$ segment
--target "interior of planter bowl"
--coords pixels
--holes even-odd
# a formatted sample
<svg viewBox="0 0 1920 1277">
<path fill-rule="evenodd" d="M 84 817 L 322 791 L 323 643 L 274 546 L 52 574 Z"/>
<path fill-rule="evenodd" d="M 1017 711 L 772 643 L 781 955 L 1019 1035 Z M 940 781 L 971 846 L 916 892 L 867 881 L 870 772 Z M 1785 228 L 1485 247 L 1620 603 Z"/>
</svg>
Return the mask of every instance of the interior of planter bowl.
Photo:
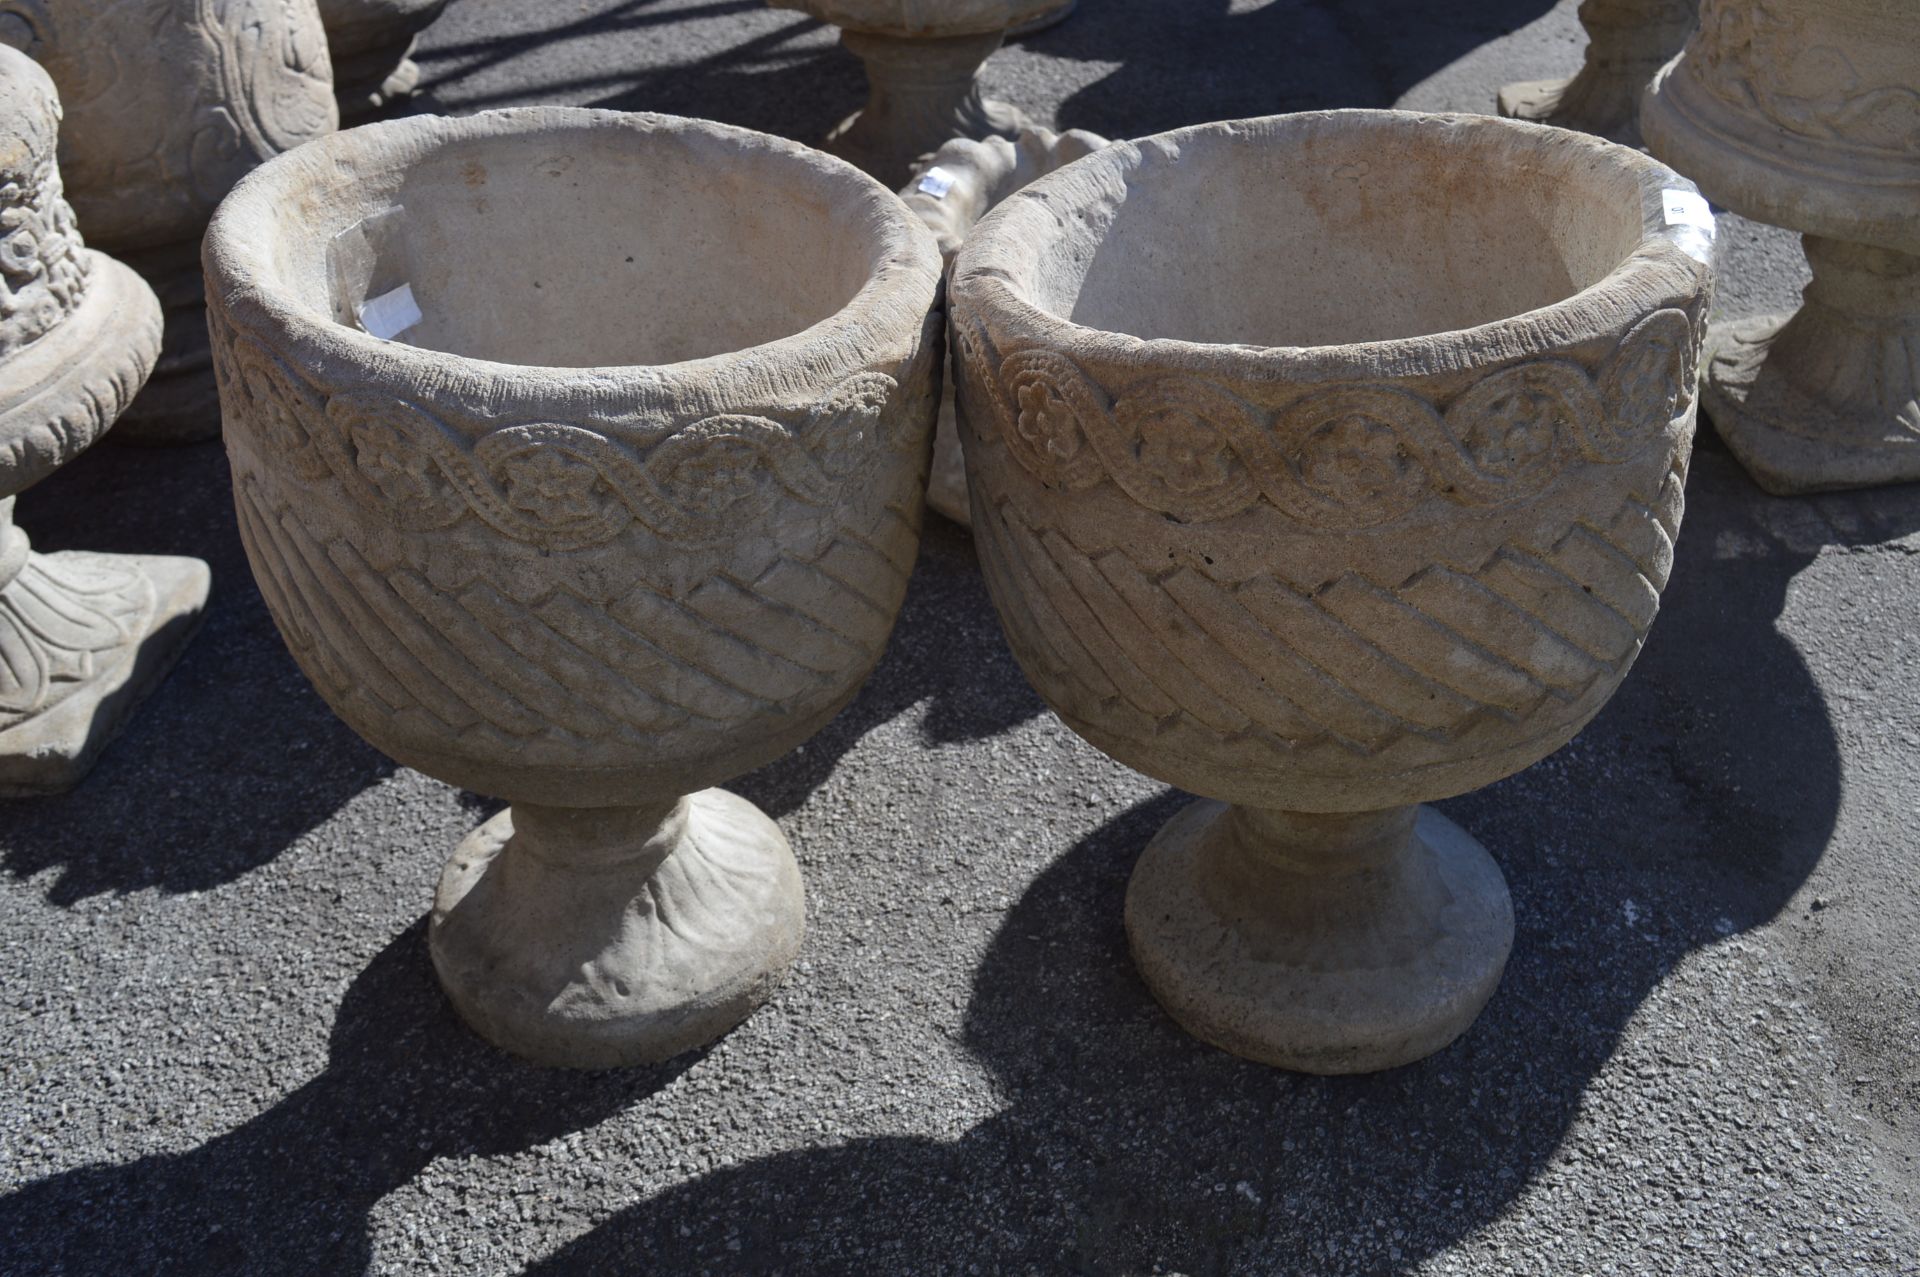
<svg viewBox="0 0 1920 1277">
<path fill-rule="evenodd" d="M 797 334 L 846 307 L 875 270 L 870 198 L 854 174 L 826 172 L 790 152 L 690 131 L 597 127 L 443 138 L 426 147 L 364 147 L 331 187 L 310 192 L 310 208 L 281 222 L 280 259 L 295 296 L 332 319 L 414 346 L 503 363 L 564 367 L 662 364 L 723 354 Z M 404 286 L 408 301 L 390 297 Z"/>
<path fill-rule="evenodd" d="M 1050 208 L 1022 273 L 1033 304 L 1084 326 L 1142 337 L 1263 346 L 1320 346 L 1413 337 L 1473 327 L 1555 304 L 1602 280 L 1632 252 L 1643 235 L 1639 178 L 1626 164 L 1601 160 L 1590 140 L 1490 122 L 1369 113 L 1333 113 L 1210 126 L 1096 156 L 1029 190 Z"/>
</svg>

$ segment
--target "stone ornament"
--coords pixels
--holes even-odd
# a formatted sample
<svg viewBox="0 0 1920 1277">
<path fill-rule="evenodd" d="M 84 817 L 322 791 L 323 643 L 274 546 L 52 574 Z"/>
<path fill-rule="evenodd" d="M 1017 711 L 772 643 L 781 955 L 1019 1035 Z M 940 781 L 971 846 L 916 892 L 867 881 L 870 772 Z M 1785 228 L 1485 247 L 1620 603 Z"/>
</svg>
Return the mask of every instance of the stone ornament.
<svg viewBox="0 0 1920 1277">
<path fill-rule="evenodd" d="M 162 314 L 153 293 L 130 268 L 84 245 L 63 192 L 56 154 L 61 105 L 46 72 L 16 50 L 0 46 L 0 796 L 61 792 L 78 784 L 139 702 L 166 674 L 198 623 L 210 583 L 206 564 L 189 558 L 83 552 L 36 553 L 12 519 L 14 497 L 82 452 L 107 430 L 144 381 L 159 352 Z"/>
<path fill-rule="evenodd" d="M 944 260 L 949 266 L 973 225 L 1004 197 L 1038 177 L 1108 144 L 1106 139 L 1080 129 L 1058 134 L 1046 129 L 1026 128 L 1014 139 L 953 139 L 933 154 L 901 191 L 902 197 L 934 233 Z M 954 378 L 949 366 L 936 427 L 932 470 L 928 487 L 928 504 L 941 514 L 966 527 L 971 522 L 964 466 L 955 420 Z"/>
<path fill-rule="evenodd" d="M 1593 133 L 1629 145 L 1639 146 L 1638 111 L 1641 92 L 1661 66 L 1679 51 L 1696 23 L 1697 0 L 1582 0 L 1577 14 L 1589 38 L 1582 69 L 1573 77 L 1508 84 L 1497 95 L 1500 115 Z"/>
<path fill-rule="evenodd" d="M 980 67 L 1000 46 L 1009 30 L 1058 10 L 1060 0 L 767 0 L 772 7 L 794 9 L 841 28 L 843 44 L 865 64 L 870 87 L 869 102 L 830 133 L 823 146 L 896 189 L 907 180 L 917 160 L 954 137 L 1016 137 L 1028 121 L 1016 107 L 983 97 L 976 75 Z"/>
<path fill-rule="evenodd" d="M 261 590 L 292 653 L 328 702 L 356 731 L 404 765 L 513 804 L 456 847 L 434 900 L 430 947 L 443 987 L 471 1026 L 504 1049 L 550 1064 L 604 1068 L 662 1059 L 711 1041 L 771 994 L 801 944 L 804 910 L 799 870 L 779 827 L 748 802 L 711 786 L 777 758 L 809 738 L 849 701 L 884 649 L 917 549 L 941 338 L 934 241 L 892 194 L 842 162 L 764 134 L 664 116 L 543 107 L 365 125 L 262 165 L 225 202 L 206 237 L 210 311 L 241 532 Z M 399 293 L 412 302 L 392 341 L 364 332 Z"/>
<path fill-rule="evenodd" d="M 359 121 L 412 96 L 419 86 L 422 72 L 411 56 L 419 33 L 439 16 L 450 0 L 319 0 L 318 8 L 327 38 L 340 117 L 344 121 Z"/>
<path fill-rule="evenodd" d="M 1907 0 L 1702 0 L 1699 30 L 1647 90 L 1641 124 L 1652 152 L 1694 178 L 1712 199 L 1746 216 L 1799 231 L 1813 275 L 1796 313 L 1715 325 L 1710 334 L 1702 394 L 1705 411 L 1719 434 L 1762 488 L 1783 495 L 1920 480 L 1920 27 Z"/>
<path fill-rule="evenodd" d="M 974 230 L 952 270 L 950 302 L 976 548 L 1011 646 L 1031 680 L 1071 728 L 1118 760 L 1203 797 L 1160 831 L 1134 870 L 1125 910 L 1131 949 L 1151 991 L 1189 1032 L 1243 1056 L 1312 1073 L 1366 1072 L 1418 1060 L 1463 1032 L 1496 987 L 1513 937 L 1512 905 L 1497 866 L 1472 837 L 1425 804 L 1505 777 L 1564 745 L 1602 707 L 1641 649 L 1671 564 L 1694 423 L 1693 377 L 1710 280 L 1695 234 L 1665 223 L 1666 194 L 1692 189 L 1658 162 L 1586 135 L 1486 117 L 1343 110 L 1207 125 L 1108 147 L 1015 193 Z"/>
<path fill-rule="evenodd" d="M 219 432 L 218 404 L 211 378 L 199 260 L 199 240 L 213 210 L 235 181 L 263 160 L 335 129 L 337 118 L 326 39 L 313 0 L 107 0 L 73 4 L 50 0 L 0 0 L 0 40 L 21 48 L 44 66 L 60 90 L 66 113 L 60 156 L 70 197 L 90 241 L 131 264 L 159 294 L 166 316 L 162 355 L 151 380 L 127 412 L 116 435 L 124 441 L 167 443 L 214 438 Z"/>
</svg>

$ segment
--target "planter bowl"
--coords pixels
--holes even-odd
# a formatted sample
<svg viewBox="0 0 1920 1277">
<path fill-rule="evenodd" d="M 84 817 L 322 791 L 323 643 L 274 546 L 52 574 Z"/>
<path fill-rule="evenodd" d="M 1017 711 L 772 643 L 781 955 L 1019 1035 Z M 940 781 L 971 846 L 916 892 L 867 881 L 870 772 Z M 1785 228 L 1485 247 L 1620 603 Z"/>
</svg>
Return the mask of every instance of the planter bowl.
<svg viewBox="0 0 1920 1277">
<path fill-rule="evenodd" d="M 1563 745 L 1601 708 L 1640 650 L 1670 566 L 1694 421 L 1693 377 L 1710 278 L 1695 225 L 1668 226 L 1669 201 L 1697 199 L 1683 179 L 1639 154 L 1580 134 L 1496 119 L 1343 110 L 1211 125 L 1106 148 L 1015 193 L 975 228 L 953 269 L 951 304 L 974 532 L 990 588 L 1019 662 L 1068 725 L 1120 762 L 1234 807 L 1184 812 L 1142 860 L 1128 904 L 1133 948 L 1157 994 L 1190 1029 L 1248 1055 L 1315 1071 L 1353 1071 L 1416 1059 L 1462 1031 L 1497 983 L 1513 924 L 1497 868 L 1458 828 L 1413 807 L 1507 777 Z M 1202 951 L 1222 932 L 1240 946 L 1229 961 Z M 1384 894 L 1356 905 L 1362 879 Z"/>
<path fill-rule="evenodd" d="M 434 953 L 448 991 L 483 1034 L 534 1058 L 587 1066 L 660 1058 L 708 1039 L 764 997 L 800 939 L 798 874 L 778 830 L 746 802 L 704 788 L 778 757 L 815 732 L 853 695 L 884 647 L 916 550 L 938 353 L 938 251 L 896 198 L 841 162 L 756 133 L 670 117 L 539 107 L 356 128 L 265 166 L 224 204 L 206 240 L 210 308 L 242 534 L 263 593 L 294 655 L 336 712 L 377 747 L 410 767 L 515 804 L 454 855 L 435 914 Z M 390 341 L 360 330 L 404 284 L 419 316 Z M 537 871 L 566 881 L 528 887 Z"/>
</svg>

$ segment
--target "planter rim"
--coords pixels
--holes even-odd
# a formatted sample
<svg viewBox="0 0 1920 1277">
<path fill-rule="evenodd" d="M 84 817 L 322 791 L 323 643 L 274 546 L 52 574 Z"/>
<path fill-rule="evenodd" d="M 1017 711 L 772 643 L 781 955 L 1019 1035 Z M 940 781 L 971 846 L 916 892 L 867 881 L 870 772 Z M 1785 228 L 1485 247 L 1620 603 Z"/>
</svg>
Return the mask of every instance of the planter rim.
<svg viewBox="0 0 1920 1277">
<path fill-rule="evenodd" d="M 371 124 L 335 133 L 273 158 L 245 177 L 222 202 L 208 229 L 201 253 L 212 301 L 230 311 L 243 327 L 283 345 L 283 351 L 318 364 L 345 363 L 366 380 L 426 379 L 426 384 L 479 391 L 489 398 L 606 400 L 610 395 L 632 401 L 701 393 L 742 376 L 765 382 L 768 365 L 841 377 L 900 357 L 904 333 L 919 334 L 941 278 L 941 258 L 931 233 L 891 191 L 850 164 L 782 138 L 715 122 L 656 113 L 553 106 L 496 109 L 462 117 L 421 116 Z M 769 152 L 820 187 L 836 186 L 856 195 L 866 217 L 843 231 L 867 233 L 869 274 L 856 293 L 831 314 L 787 336 L 718 354 L 668 363 L 577 366 L 507 363 L 388 341 L 340 323 L 299 298 L 274 265 L 274 238 L 259 231 L 279 221 L 308 182 L 338 183 L 378 149 L 401 149 L 410 160 L 453 145 L 543 134 L 702 134 L 742 153 Z"/>
<path fill-rule="evenodd" d="M 1124 364 L 1170 366 L 1241 382 L 1341 380 L 1378 377 L 1384 368 L 1397 377 L 1443 374 L 1556 352 L 1614 326 L 1624 327 L 1652 309 L 1698 293 L 1711 272 L 1707 259 L 1712 237 L 1693 225 L 1668 225 L 1665 192 L 1677 190 L 1698 197 L 1696 185 L 1658 161 L 1628 147 L 1565 129 L 1486 115 L 1342 108 L 1208 123 L 1113 144 L 1051 172 L 1011 195 L 979 221 L 956 258 L 951 281 L 956 309 L 996 313 L 1026 343 Z M 1448 129 L 1455 145 L 1480 146 L 1499 136 L 1530 139 L 1533 145 L 1590 151 L 1597 165 L 1636 178 L 1642 202 L 1640 239 L 1604 277 L 1555 303 L 1478 325 L 1397 338 L 1312 346 L 1273 346 L 1140 337 L 1083 325 L 1033 303 L 1006 263 L 1035 226 L 1058 224 L 1060 207 L 1076 204 L 1076 186 L 1101 169 L 1117 175 L 1134 165 L 1148 148 L 1171 149 L 1196 139 L 1238 135 L 1286 143 L 1288 136 L 1338 123 L 1364 128 L 1376 134 L 1425 129 Z"/>
</svg>

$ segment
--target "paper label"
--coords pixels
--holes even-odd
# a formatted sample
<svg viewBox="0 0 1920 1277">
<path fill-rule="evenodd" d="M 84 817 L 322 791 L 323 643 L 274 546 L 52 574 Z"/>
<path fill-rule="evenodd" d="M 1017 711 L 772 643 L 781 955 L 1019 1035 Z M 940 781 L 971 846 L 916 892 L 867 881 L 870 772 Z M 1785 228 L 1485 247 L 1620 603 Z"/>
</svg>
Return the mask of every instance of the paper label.
<svg viewBox="0 0 1920 1277">
<path fill-rule="evenodd" d="M 939 166 L 933 166 L 921 177 L 916 185 L 916 191 L 927 194 L 937 199 L 944 199 L 954 183 L 956 175 Z"/>
<path fill-rule="evenodd" d="M 1663 193 L 1665 223 L 1669 226 L 1690 226 L 1700 228 L 1712 236 L 1714 229 L 1714 219 L 1709 202 L 1696 192 L 1679 189 L 1665 189 Z"/>
<path fill-rule="evenodd" d="M 371 298 L 357 309 L 357 316 L 362 326 L 369 334 L 384 340 L 390 340 L 419 323 L 424 316 L 414 297 L 409 283 L 403 283 L 398 287 L 377 297 Z"/>
</svg>

